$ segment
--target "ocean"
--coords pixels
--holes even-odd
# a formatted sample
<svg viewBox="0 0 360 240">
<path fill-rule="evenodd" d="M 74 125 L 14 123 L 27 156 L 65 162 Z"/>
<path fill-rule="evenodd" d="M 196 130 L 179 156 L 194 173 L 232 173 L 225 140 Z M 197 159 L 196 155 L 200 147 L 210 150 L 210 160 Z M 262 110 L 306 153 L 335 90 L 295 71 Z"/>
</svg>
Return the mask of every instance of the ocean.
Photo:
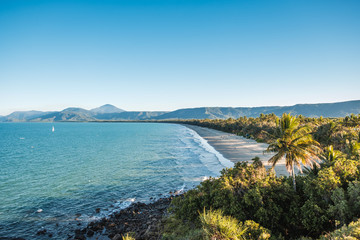
<svg viewBox="0 0 360 240">
<path fill-rule="evenodd" d="M 210 176 L 216 177 L 229 162 L 210 146 L 195 132 L 182 125 L 163 123 L 0 123 L 0 237 L 21 237 L 27 239 L 48 239 L 50 233 L 54 239 L 67 239 L 76 229 L 128 206 L 134 201 L 149 202 L 166 196 L 175 191 L 185 191 L 192 188 L 204 179 Z M 46 235 L 36 235 L 37 232 L 46 229 Z"/>
</svg>

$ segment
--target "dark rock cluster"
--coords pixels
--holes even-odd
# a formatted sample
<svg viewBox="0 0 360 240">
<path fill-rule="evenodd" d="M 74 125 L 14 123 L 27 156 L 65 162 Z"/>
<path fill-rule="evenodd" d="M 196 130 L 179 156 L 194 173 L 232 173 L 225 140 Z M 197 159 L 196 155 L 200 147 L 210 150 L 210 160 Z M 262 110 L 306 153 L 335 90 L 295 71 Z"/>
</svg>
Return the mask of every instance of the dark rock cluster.
<svg viewBox="0 0 360 240">
<path fill-rule="evenodd" d="M 146 239 L 150 240 L 161 239 L 161 223 L 163 216 L 167 214 L 167 210 L 173 198 L 177 196 L 173 196 L 166 198 L 162 198 L 152 203 L 147 204 L 139 202 L 133 204 L 127 208 L 106 218 L 104 218 L 96 222 L 92 222 L 85 228 L 76 230 L 75 235 L 73 239 L 84 240 L 91 237 L 99 235 L 105 235 L 112 240 L 120 240 L 128 233 L 137 240 Z"/>
</svg>

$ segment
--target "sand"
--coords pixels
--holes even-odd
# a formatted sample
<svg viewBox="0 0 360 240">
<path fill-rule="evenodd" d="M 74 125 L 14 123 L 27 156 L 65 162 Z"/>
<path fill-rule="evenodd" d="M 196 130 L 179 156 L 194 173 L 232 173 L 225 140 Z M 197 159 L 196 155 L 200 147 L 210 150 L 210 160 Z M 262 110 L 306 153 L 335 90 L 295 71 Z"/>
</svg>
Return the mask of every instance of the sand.
<svg viewBox="0 0 360 240">
<path fill-rule="evenodd" d="M 268 146 L 268 144 L 264 143 L 258 143 L 254 140 L 248 139 L 237 135 L 216 130 L 187 124 L 182 124 L 185 126 L 195 131 L 213 147 L 217 151 L 221 154 L 227 159 L 234 163 L 247 161 L 251 163 L 253 158 L 257 156 L 263 163 L 266 168 L 271 168 L 271 164 L 268 163 L 268 160 L 274 155 L 271 153 L 264 153 Z M 279 161 L 275 167 L 275 169 L 277 176 L 290 176 L 286 169 L 284 159 L 283 161 Z"/>
</svg>

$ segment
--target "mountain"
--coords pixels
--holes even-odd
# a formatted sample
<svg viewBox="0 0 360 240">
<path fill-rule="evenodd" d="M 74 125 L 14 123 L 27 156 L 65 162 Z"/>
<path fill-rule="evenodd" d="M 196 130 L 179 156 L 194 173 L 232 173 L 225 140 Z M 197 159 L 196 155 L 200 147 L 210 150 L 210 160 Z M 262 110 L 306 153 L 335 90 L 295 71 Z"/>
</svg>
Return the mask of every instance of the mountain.
<svg viewBox="0 0 360 240">
<path fill-rule="evenodd" d="M 123 111 L 125 112 L 117 113 L 110 113 L 98 114 L 94 115 L 95 118 L 99 120 L 113 121 L 114 120 L 147 120 L 152 119 L 155 117 L 162 115 L 168 112 L 145 112 L 130 112 L 132 111 L 127 112 Z"/>
<path fill-rule="evenodd" d="M 352 101 L 332 103 L 306 104 L 299 104 L 291 106 L 248 107 L 207 107 L 180 109 L 171 112 L 161 111 L 125 111 L 109 104 L 104 105 L 100 107 L 89 110 L 78 108 L 68 108 L 61 111 L 55 112 L 27 111 L 15 112 L 7 116 L 0 117 L 0 121 L 5 122 L 14 122 L 27 121 L 40 122 L 63 121 L 110 121 L 133 120 L 159 120 L 182 119 L 217 119 L 238 118 L 242 116 L 253 117 L 258 117 L 261 113 L 266 114 L 273 113 L 280 116 L 285 112 L 295 115 L 302 115 L 308 117 L 344 117 L 352 114 L 360 114 L 360 100 Z"/>
<path fill-rule="evenodd" d="M 328 117 L 343 117 L 347 116 L 351 114 L 360 114 L 360 100 L 354 100 L 356 101 L 351 101 L 332 103 L 307 104 L 299 104 L 291 106 L 275 107 L 260 107 L 250 108 L 251 112 L 245 116 L 252 117 L 256 117 L 260 115 L 260 113 L 266 114 L 273 113 L 277 115 L 277 116 L 281 116 L 284 112 L 289 113 L 293 115 L 302 115 L 308 117 L 321 117 L 319 116 Z M 238 110 L 243 111 L 248 111 L 249 108 L 237 108 Z"/>
<path fill-rule="evenodd" d="M 59 112 L 54 112 L 30 119 L 29 121 L 39 122 L 40 121 L 44 122 L 61 121 L 93 121 L 97 120 L 97 119 L 93 117 L 93 113 L 88 110 L 80 108 L 67 108 Z"/>
<path fill-rule="evenodd" d="M 202 107 L 200 108 L 196 108 L 180 109 L 172 112 L 166 113 L 157 117 L 153 118 L 158 120 L 173 119 L 206 119 L 206 118 L 210 119 L 214 119 L 219 118 L 224 119 L 232 117 L 233 118 L 237 118 L 241 115 L 240 114 L 237 109 L 229 107 Z"/>
<path fill-rule="evenodd" d="M 175 119 L 217 119 L 238 118 L 242 116 L 253 117 L 258 117 L 261 113 L 266 114 L 273 113 L 280 117 L 284 113 L 290 113 L 294 115 L 303 115 L 307 117 L 344 117 L 351 114 L 360 114 L 360 100 L 356 100 L 354 101 L 332 103 L 308 104 L 299 104 L 291 106 L 280 106 L 258 107 L 239 107 L 235 108 L 227 107 L 207 107 L 197 108 L 181 109 L 155 117 L 156 120 Z"/>
<path fill-rule="evenodd" d="M 2 116 L 0 119 L 3 122 L 21 122 L 28 121 L 33 118 L 39 117 L 46 114 L 51 113 L 49 112 L 36 111 L 32 110 L 33 111 L 17 111 L 10 114 L 6 116 Z"/>
<path fill-rule="evenodd" d="M 93 113 L 98 114 L 118 113 L 125 112 L 125 110 L 120 109 L 110 104 L 106 104 L 100 107 L 89 110 Z"/>
</svg>

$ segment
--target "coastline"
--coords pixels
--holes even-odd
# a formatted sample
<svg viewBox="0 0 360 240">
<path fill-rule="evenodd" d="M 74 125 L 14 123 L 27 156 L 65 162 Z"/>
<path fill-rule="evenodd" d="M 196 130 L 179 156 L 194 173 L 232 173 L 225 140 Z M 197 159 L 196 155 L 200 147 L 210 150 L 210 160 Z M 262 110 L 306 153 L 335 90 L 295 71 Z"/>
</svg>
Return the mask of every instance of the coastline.
<svg viewBox="0 0 360 240">
<path fill-rule="evenodd" d="M 254 140 L 245 138 L 237 135 L 220 131 L 213 129 L 192 125 L 185 124 L 180 124 L 194 131 L 201 137 L 211 146 L 225 158 L 230 161 L 234 163 L 248 161 L 246 162 L 252 163 L 252 159 L 257 156 L 259 157 L 263 164 L 267 169 L 271 168 L 271 164 L 268 163 L 268 161 L 272 155 L 271 153 L 262 153 L 267 149 L 268 144 L 264 143 L 259 143 Z M 276 175 L 279 176 L 290 176 L 286 169 L 284 160 L 280 160 L 275 167 Z"/>
<path fill-rule="evenodd" d="M 130 206 L 97 221 L 90 222 L 85 228 L 75 230 L 75 234 L 67 239 L 84 240 L 91 240 L 95 239 L 108 240 L 119 240 L 123 239 L 122 237 L 129 233 L 136 239 L 143 239 L 156 240 L 160 238 L 163 218 L 168 214 L 167 210 L 174 198 L 181 197 L 184 195 L 175 193 L 175 195 L 159 199 L 154 202 L 145 204 L 141 202 L 137 202 L 130 205 Z"/>
<path fill-rule="evenodd" d="M 118 212 L 94 222 L 90 222 L 86 228 L 76 230 L 73 239 L 102 239 L 121 240 L 122 236 L 129 232 L 134 233 L 135 239 L 158 239 L 160 235 L 162 218 L 167 214 L 167 210 L 171 202 L 174 197 L 180 197 L 184 194 L 179 194 L 175 193 L 175 195 L 159 199 L 154 202 L 145 204 L 140 202 L 134 203 Z M 268 161 L 272 154 L 264 154 L 263 151 L 267 149 L 268 144 L 264 143 L 258 143 L 254 140 L 245 138 L 237 135 L 203 127 L 185 124 L 180 124 L 193 131 L 209 145 L 215 150 L 213 152 L 225 167 L 231 167 L 231 163 L 233 164 L 246 161 L 250 163 L 254 157 L 258 156 L 266 168 L 272 168 Z M 275 168 L 277 176 L 288 176 L 284 161 L 280 161 Z M 230 161 L 230 166 L 227 162 Z"/>
</svg>

